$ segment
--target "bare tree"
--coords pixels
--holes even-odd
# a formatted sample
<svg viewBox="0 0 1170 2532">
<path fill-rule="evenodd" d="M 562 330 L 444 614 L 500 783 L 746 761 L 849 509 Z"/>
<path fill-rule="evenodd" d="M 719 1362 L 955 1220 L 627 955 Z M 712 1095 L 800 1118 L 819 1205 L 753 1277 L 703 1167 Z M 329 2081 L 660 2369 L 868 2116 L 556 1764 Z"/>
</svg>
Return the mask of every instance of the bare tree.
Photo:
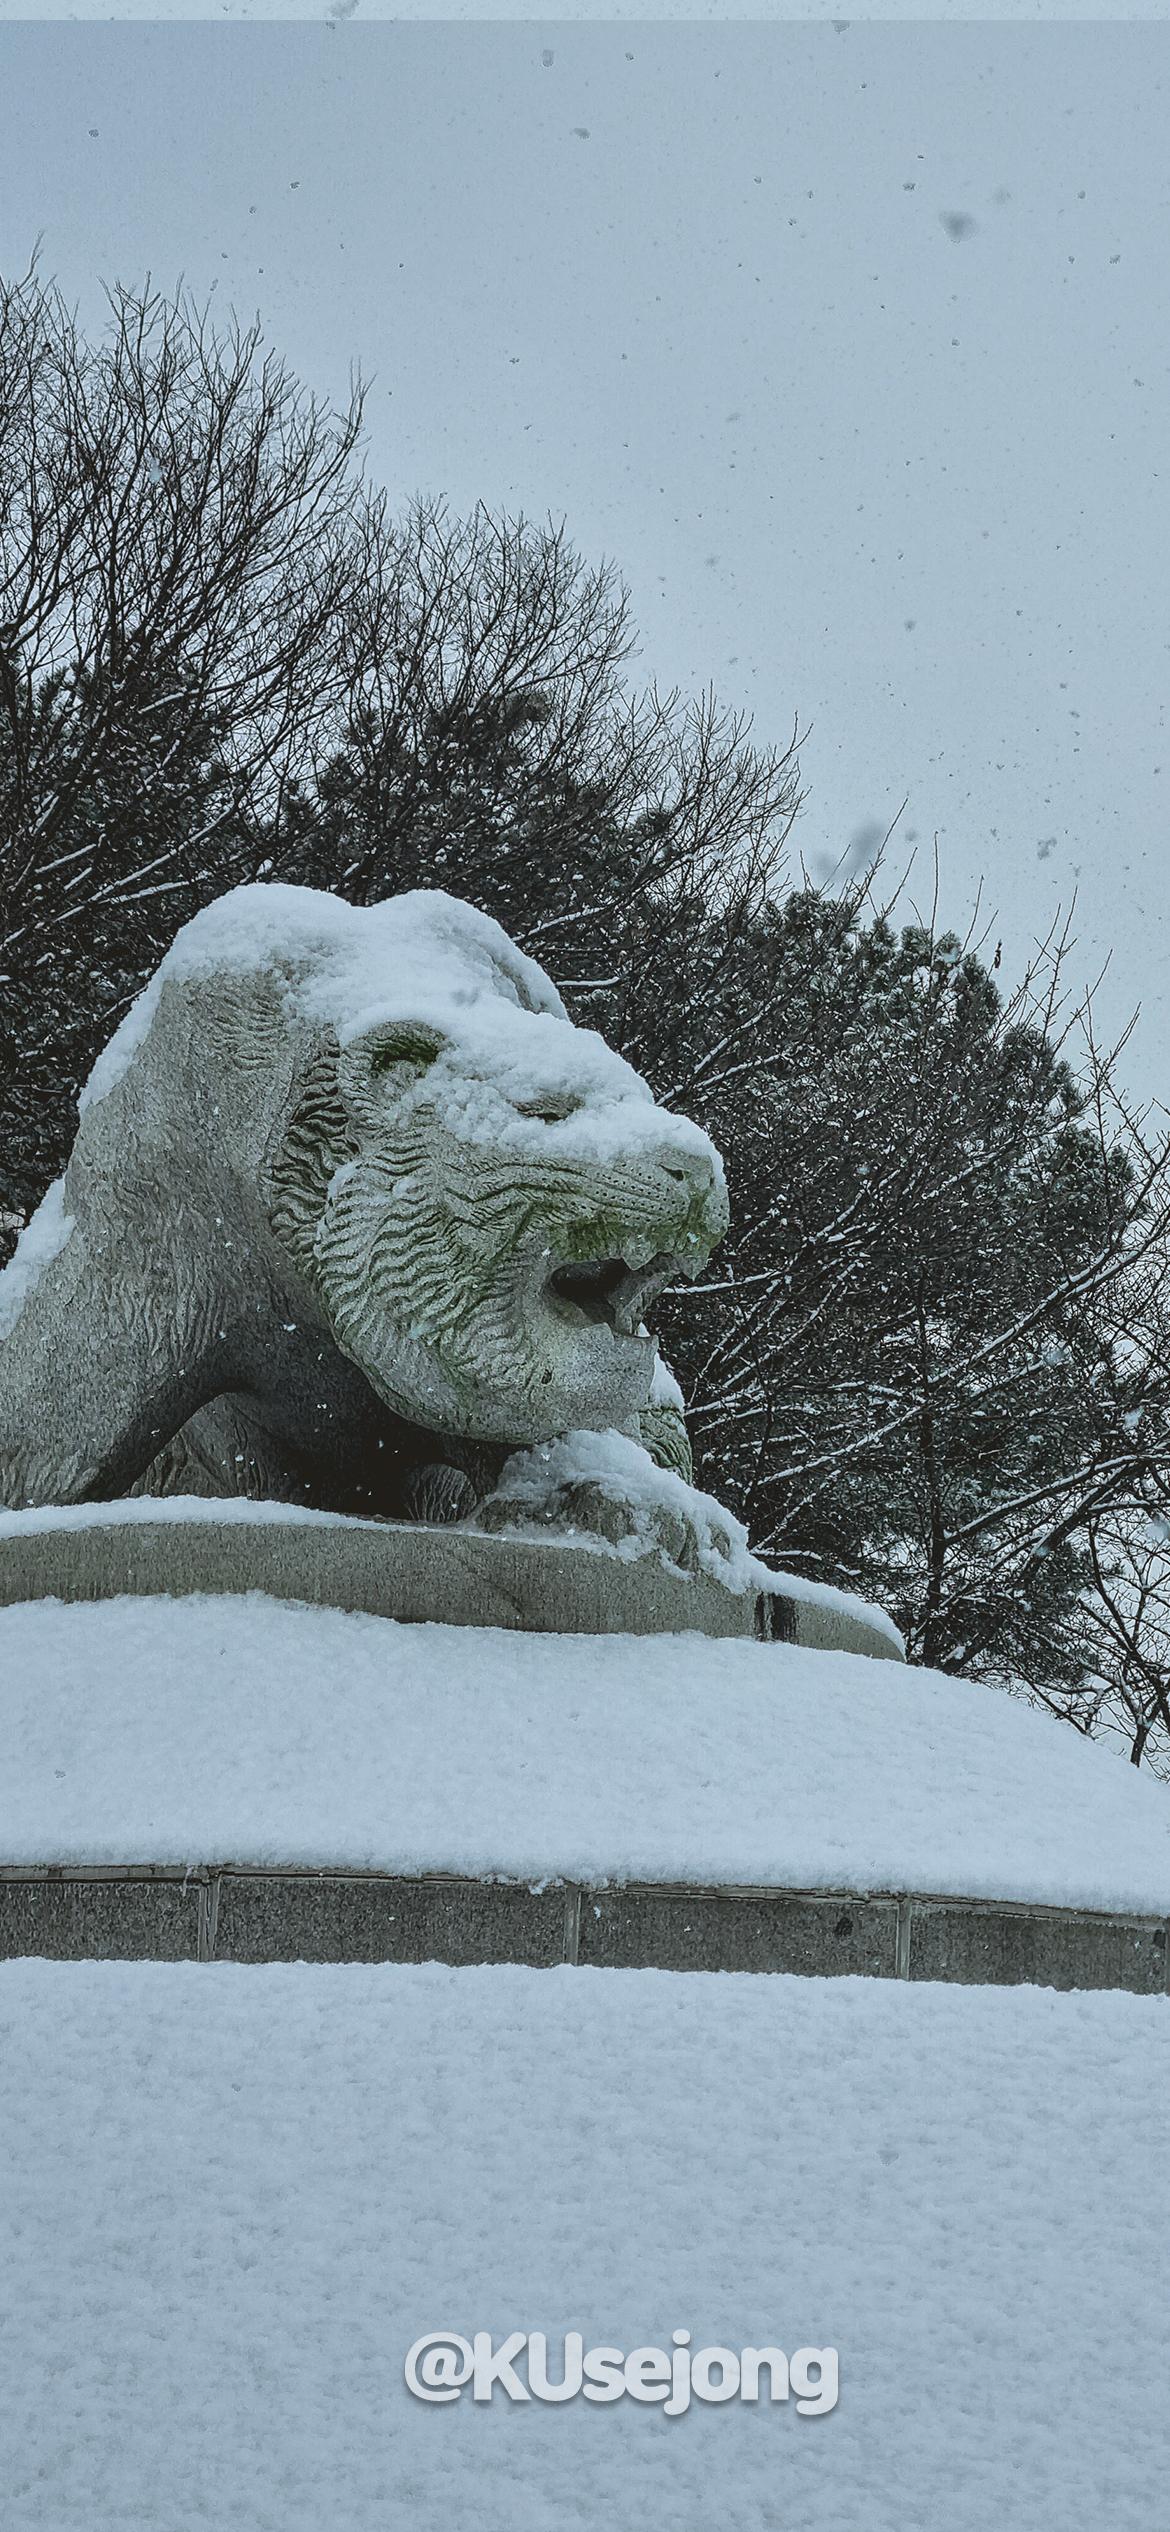
<svg viewBox="0 0 1170 2532">
<path fill-rule="evenodd" d="M 1092 1517 L 1088 1529 L 1093 1584 L 1085 1605 L 1085 1657 L 1088 1693 L 1071 1704 L 1055 1701 L 1056 1710 L 1098 1735 L 1121 1741 L 1134 1765 L 1142 1765 L 1165 1778 L 1170 1774 L 1170 1524 L 1163 1515 L 1146 1512 L 1131 1503 Z"/>
<path fill-rule="evenodd" d="M 32 273 L 0 290 L 0 1086 L 4 1110 L 0 1195 L 10 1216 L 25 1214 L 63 1159 L 74 1095 L 99 1046 L 183 919 L 238 880 L 276 876 L 374 899 L 406 885 L 446 885 L 492 909 L 583 996 L 617 995 L 604 1015 L 621 1031 L 649 919 L 721 889 L 750 893 L 775 869 L 798 800 L 793 750 L 755 752 L 740 717 L 628 686 L 632 633 L 627 596 L 612 565 L 586 566 L 561 528 L 419 501 L 399 520 L 360 474 L 361 389 L 335 414 L 302 390 L 253 328 L 219 331 L 201 309 L 150 290 L 110 292 L 107 331 L 91 343 L 60 296 Z"/>
<path fill-rule="evenodd" d="M 362 496 L 352 465 L 361 427 L 361 389 L 338 416 L 296 387 L 280 359 L 264 350 L 259 326 L 215 333 L 204 311 L 153 292 L 111 291 L 107 335 L 90 346 L 61 297 L 31 276 L 0 291 L 0 693 L 4 717 L 4 886 L 20 900 L 117 732 L 138 739 L 137 720 L 165 715 L 166 746 L 135 750 L 144 779 L 163 780 L 187 733 L 217 732 L 233 808 L 270 811 L 281 784 L 305 769 L 314 731 L 329 720 L 347 680 L 338 622 L 361 554 Z M 38 696 L 47 690 L 65 703 L 52 722 L 56 741 L 51 788 L 40 777 Z"/>
<path fill-rule="evenodd" d="M 684 1091 L 728 1153 L 734 1232 L 694 1314 L 691 1296 L 669 1331 L 707 1478 L 776 1557 L 894 1604 L 916 1659 L 1029 1688 L 1064 1711 L 1094 1694 L 1084 1614 L 1094 1592 L 1091 1523 L 1139 1502 L 1170 1436 L 1170 1386 L 1163 1332 L 1170 1296 L 1170 1137 L 1134 1116 L 1114 1089 L 1115 1057 L 1100 1054 L 1063 995 L 1070 940 L 1058 937 L 1006 998 L 972 945 L 918 923 L 897 934 L 857 890 L 838 900 L 807 890 L 774 909 L 761 927 L 764 946 L 705 1035 Z"/>
<path fill-rule="evenodd" d="M 32 273 L 0 287 L 0 964 L 5 1016 L 0 1052 L 23 1123 L 9 1142 L 29 1148 L 10 1193 L 27 1203 L 76 1076 L 93 1052 L 90 1013 L 108 1020 L 157 953 L 156 940 L 228 876 L 247 876 L 291 786 L 305 780 L 348 675 L 339 622 L 366 549 L 363 491 L 354 462 L 361 425 L 361 389 L 338 415 L 303 393 L 255 327 L 215 332 L 204 311 L 151 290 L 110 292 L 106 333 L 91 344 L 61 296 Z"/>
<path fill-rule="evenodd" d="M 614 930 L 651 902 L 658 912 L 682 891 L 696 903 L 755 892 L 778 874 L 799 800 L 795 734 L 786 748 L 754 748 L 745 717 L 722 710 L 711 693 L 692 700 L 630 685 L 627 674 L 635 643 L 627 592 L 612 564 L 586 565 L 561 525 L 491 514 L 482 507 L 458 521 L 437 501 L 419 501 L 395 524 L 381 501 L 370 510 L 368 558 L 347 610 L 348 716 L 344 742 L 323 780 L 313 828 L 323 867 L 333 867 L 349 837 L 340 882 L 357 898 L 439 878 L 489 905 L 556 972 L 563 987 L 594 991 L 598 957 L 614 956 L 629 988 Z M 621 1010 L 606 1015 L 621 1034 Z"/>
</svg>

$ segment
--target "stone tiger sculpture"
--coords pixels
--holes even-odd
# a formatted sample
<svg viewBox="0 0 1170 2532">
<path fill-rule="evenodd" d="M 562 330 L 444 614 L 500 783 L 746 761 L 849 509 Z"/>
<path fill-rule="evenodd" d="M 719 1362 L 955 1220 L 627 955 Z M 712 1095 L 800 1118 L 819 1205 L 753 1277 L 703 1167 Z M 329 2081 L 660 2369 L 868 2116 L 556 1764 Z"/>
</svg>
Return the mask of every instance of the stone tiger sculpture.
<svg viewBox="0 0 1170 2532">
<path fill-rule="evenodd" d="M 577 1428 L 616 1428 L 689 1476 L 685 1429 L 644 1317 L 667 1282 L 700 1272 L 727 1224 L 720 1159 L 699 1128 L 657 1107 L 645 1082 L 592 1032 L 572 1025 L 549 979 L 487 916 L 438 892 L 418 891 L 363 909 L 316 891 L 259 884 L 230 892 L 188 923 L 94 1069 L 67 1171 L 33 1219 L 0 1281 L 0 1498 L 12 1506 L 114 1499 L 132 1492 L 255 1496 L 394 1518 L 458 1520 L 485 1498 L 509 1453 Z"/>
</svg>

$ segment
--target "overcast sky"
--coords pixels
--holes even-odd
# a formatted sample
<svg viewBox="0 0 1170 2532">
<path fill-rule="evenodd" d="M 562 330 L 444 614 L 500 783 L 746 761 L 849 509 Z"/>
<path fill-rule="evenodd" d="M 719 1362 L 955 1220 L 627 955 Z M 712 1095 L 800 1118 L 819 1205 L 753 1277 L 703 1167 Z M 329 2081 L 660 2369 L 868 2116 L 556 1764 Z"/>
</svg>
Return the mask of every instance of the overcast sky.
<svg viewBox="0 0 1170 2532">
<path fill-rule="evenodd" d="M 763 738 L 807 726 L 802 849 L 818 871 L 907 803 L 896 836 L 902 860 L 917 847 L 922 894 L 937 833 L 944 914 L 961 925 L 980 879 L 1011 972 L 1076 888 L 1081 975 L 1115 954 L 1103 1005 L 1114 1023 L 1140 998 L 1145 1014 L 1131 1069 L 1150 1092 L 1170 1096 L 1170 149 L 1170 29 L 1163 25 L 367 25 L 290 25 L 0 26 L 0 262 L 11 272 L 41 237 L 43 267 L 94 313 L 100 277 L 175 279 L 251 315 L 315 389 L 342 395 L 352 361 L 373 373 L 369 465 L 398 498 L 423 490 L 566 518 L 579 548 L 615 558 L 632 586 L 646 672 L 747 705 Z"/>
</svg>

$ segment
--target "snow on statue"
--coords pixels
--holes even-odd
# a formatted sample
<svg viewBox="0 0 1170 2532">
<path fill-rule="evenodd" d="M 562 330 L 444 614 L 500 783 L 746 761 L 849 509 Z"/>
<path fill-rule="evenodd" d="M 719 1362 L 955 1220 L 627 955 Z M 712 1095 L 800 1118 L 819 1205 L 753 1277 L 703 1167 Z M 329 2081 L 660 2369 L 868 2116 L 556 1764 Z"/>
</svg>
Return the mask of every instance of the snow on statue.
<svg viewBox="0 0 1170 2532">
<path fill-rule="evenodd" d="M 107 1500 L 133 1492 L 253 1496 L 424 1521 L 462 1518 L 491 1493 L 510 1454 L 576 1431 L 613 1431 L 689 1477 L 681 1404 L 643 1319 L 666 1282 L 701 1271 L 728 1220 L 720 1158 L 698 1127 L 657 1107 L 645 1082 L 594 1033 L 572 1025 L 548 977 L 488 917 L 440 892 L 414 892 L 362 910 L 312 890 L 251 885 L 228 894 L 189 922 L 100 1058 L 82 1097 L 80 1127 L 66 1173 L 35 1215 L 0 1283 L 0 1499 L 13 1506 Z"/>
</svg>

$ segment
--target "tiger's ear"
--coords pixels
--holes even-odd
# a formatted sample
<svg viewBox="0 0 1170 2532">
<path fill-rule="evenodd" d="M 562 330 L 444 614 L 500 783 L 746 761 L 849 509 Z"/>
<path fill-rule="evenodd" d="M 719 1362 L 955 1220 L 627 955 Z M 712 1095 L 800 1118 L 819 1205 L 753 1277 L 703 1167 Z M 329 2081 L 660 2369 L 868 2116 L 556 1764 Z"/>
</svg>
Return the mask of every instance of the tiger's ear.
<svg viewBox="0 0 1170 2532">
<path fill-rule="evenodd" d="M 547 1123 L 562 1122 L 577 1112 L 585 1104 L 582 1099 L 570 1093 L 551 1092 L 517 1103 L 517 1111 L 521 1116 Z"/>
<path fill-rule="evenodd" d="M 405 1087 L 428 1070 L 448 1043 L 440 1034 L 422 1024 L 398 1023 L 381 1030 L 368 1042 L 367 1057 L 369 1074 L 375 1082 L 387 1080 L 392 1086 Z"/>
</svg>

